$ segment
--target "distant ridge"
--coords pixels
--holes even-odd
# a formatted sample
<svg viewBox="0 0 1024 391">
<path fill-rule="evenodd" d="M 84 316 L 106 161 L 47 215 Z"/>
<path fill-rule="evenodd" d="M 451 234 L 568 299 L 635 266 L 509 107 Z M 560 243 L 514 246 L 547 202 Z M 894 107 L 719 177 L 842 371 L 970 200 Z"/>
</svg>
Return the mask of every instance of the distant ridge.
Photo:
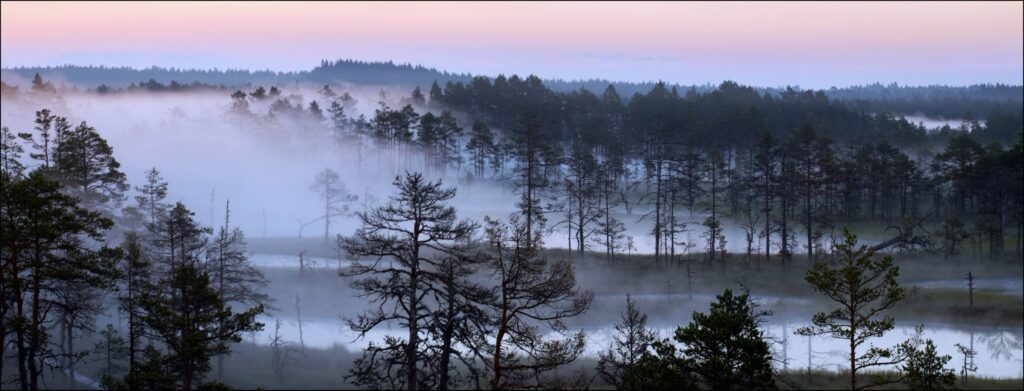
<svg viewBox="0 0 1024 391">
<path fill-rule="evenodd" d="M 332 62 L 325 60 L 309 71 L 291 72 L 279 72 L 267 70 L 224 69 L 201 69 L 151 66 L 144 68 L 74 65 L 2 68 L 4 79 L 15 76 L 24 81 L 30 80 L 38 72 L 44 79 L 64 82 L 87 88 L 95 88 L 101 85 L 112 87 L 122 87 L 151 80 L 165 84 L 175 81 L 185 84 L 195 83 L 241 87 L 257 84 L 279 84 L 295 82 L 324 83 L 345 83 L 412 87 L 417 86 L 426 89 L 435 81 L 443 87 L 448 82 L 469 83 L 475 75 L 468 73 L 454 73 L 418 65 L 395 63 L 391 61 L 363 61 L 343 59 Z M 620 94 L 628 97 L 637 92 L 644 93 L 652 88 L 656 82 L 639 83 L 615 82 L 603 79 L 572 80 L 544 79 L 545 85 L 557 91 L 568 91 L 584 88 L 593 92 L 603 91 L 609 85 L 614 85 Z M 695 88 L 704 91 L 713 89 L 715 85 L 707 84 L 699 86 L 674 86 L 681 89 Z M 492 78 L 498 75 L 487 75 Z"/>
<path fill-rule="evenodd" d="M 435 81 L 443 88 L 448 82 L 469 84 L 477 76 L 469 73 L 453 73 L 419 65 L 395 63 L 391 61 L 365 61 L 342 59 L 334 61 L 324 60 L 309 71 L 289 72 L 237 69 L 190 69 L 155 66 L 144 68 L 68 65 L 50 67 L 17 67 L 0 69 L 0 74 L 6 83 L 25 85 L 37 72 L 45 79 L 59 83 L 63 82 L 87 88 L 94 88 L 104 85 L 115 88 L 144 83 L 150 80 L 165 84 L 176 82 L 183 84 L 197 83 L 235 88 L 257 85 L 295 83 L 330 84 L 345 83 L 411 88 L 418 86 L 426 91 Z M 1024 102 L 1024 85 L 982 84 L 966 86 L 931 85 L 925 86 L 902 86 L 895 83 L 885 84 L 875 83 L 822 90 L 830 98 L 858 104 L 866 110 L 886 110 L 909 113 L 920 112 L 925 114 L 974 113 L 983 116 L 996 107 L 1017 108 Z M 619 82 L 600 79 L 576 80 L 542 79 L 545 85 L 555 91 L 566 92 L 583 89 L 599 94 L 612 84 L 622 98 L 627 99 L 636 93 L 645 93 L 655 86 L 655 82 Z M 717 84 L 708 83 L 701 85 L 668 85 L 683 94 L 688 91 L 705 92 L 717 89 Z M 758 92 L 776 95 L 783 93 L 787 87 L 753 86 Z M 492 81 L 496 75 L 483 76 Z M 791 87 L 796 91 L 802 91 L 800 87 Z"/>
</svg>

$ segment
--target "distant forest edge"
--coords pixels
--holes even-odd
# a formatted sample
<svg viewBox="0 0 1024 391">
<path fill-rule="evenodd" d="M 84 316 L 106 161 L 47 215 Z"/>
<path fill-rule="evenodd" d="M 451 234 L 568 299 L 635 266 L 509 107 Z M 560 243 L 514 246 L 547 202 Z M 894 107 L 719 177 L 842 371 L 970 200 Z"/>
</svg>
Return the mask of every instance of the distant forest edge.
<svg viewBox="0 0 1024 391">
<path fill-rule="evenodd" d="M 418 86 L 425 89 L 435 82 L 443 86 L 452 83 L 472 84 L 474 78 L 484 77 L 493 82 L 494 77 L 477 76 L 467 73 L 452 73 L 418 65 L 348 60 L 324 61 L 310 71 L 286 72 L 244 70 L 240 69 L 210 70 L 152 67 L 143 68 L 65 65 L 54 67 L 25 67 L 5 68 L 0 71 L 6 84 L 26 84 L 37 72 L 46 79 L 91 89 L 112 90 L 137 88 L 151 90 L 228 89 L 263 84 L 308 83 L 344 83 L 414 88 Z M 994 111 L 1024 111 L 1024 85 L 982 84 L 966 86 L 931 85 L 927 86 L 903 86 L 893 83 L 885 85 L 876 83 L 872 84 L 820 90 L 827 96 L 860 111 L 914 114 L 952 119 L 986 119 Z M 638 93 L 647 94 L 657 82 L 631 83 L 599 79 L 579 80 L 543 79 L 543 84 L 555 92 L 570 92 L 583 89 L 596 93 L 602 92 L 611 84 L 626 101 Z M 682 91 L 709 92 L 718 88 L 717 84 L 699 85 L 668 85 Z M 786 91 L 788 87 L 752 87 L 759 93 L 778 96 Z"/>
</svg>

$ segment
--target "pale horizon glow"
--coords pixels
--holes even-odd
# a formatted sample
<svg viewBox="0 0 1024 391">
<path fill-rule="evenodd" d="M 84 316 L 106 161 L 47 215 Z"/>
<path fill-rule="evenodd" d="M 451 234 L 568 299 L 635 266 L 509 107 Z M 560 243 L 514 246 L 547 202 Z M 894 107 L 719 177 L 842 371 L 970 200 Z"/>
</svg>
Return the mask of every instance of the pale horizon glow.
<svg viewBox="0 0 1024 391">
<path fill-rule="evenodd" d="M 544 78 L 581 79 L 597 78 L 636 82 L 661 80 L 685 84 L 717 83 L 727 79 L 746 84 L 766 86 L 797 85 L 814 88 L 883 82 L 917 85 L 929 84 L 1024 83 L 1024 8 L 1021 2 L 769 3 L 405 3 L 258 2 L 252 3 L 37 3 L 3 2 L 0 22 L 2 67 L 60 65 L 150 66 L 291 71 L 311 69 L 323 59 L 350 59 L 420 64 L 446 71 L 484 75 L 535 74 Z"/>
</svg>

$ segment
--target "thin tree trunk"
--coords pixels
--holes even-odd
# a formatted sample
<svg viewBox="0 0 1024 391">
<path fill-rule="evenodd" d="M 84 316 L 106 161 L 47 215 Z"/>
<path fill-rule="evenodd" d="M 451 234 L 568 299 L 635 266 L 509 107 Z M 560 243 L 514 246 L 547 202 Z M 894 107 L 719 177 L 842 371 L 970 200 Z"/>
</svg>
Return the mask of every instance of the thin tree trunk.
<svg viewBox="0 0 1024 391">
<path fill-rule="evenodd" d="M 74 331 L 73 326 L 74 320 L 72 316 L 69 320 L 67 331 L 67 338 L 68 354 L 70 355 L 68 358 L 68 366 L 69 388 L 73 389 L 77 389 L 75 378 L 75 364 L 73 356 L 74 354 Z"/>
</svg>

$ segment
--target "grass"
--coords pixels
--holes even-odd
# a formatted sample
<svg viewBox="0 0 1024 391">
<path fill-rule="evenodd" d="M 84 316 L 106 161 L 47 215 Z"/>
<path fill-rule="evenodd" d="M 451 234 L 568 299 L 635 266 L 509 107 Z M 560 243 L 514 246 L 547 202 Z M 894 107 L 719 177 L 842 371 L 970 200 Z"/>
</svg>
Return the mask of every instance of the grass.
<svg viewBox="0 0 1024 391">
<path fill-rule="evenodd" d="M 1024 297 L 1009 295 L 1003 293 L 982 291 L 974 293 L 974 306 L 969 305 L 969 294 L 966 290 L 944 289 L 909 289 L 907 293 L 907 299 L 893 310 L 893 315 L 898 318 L 905 317 L 927 322 L 932 321 L 938 321 L 959 324 L 984 324 L 991 325 L 1020 326 L 1024 325 Z"/>
<path fill-rule="evenodd" d="M 848 371 L 812 370 L 809 376 L 806 370 L 779 371 L 777 383 L 780 389 L 789 390 L 812 389 L 849 389 L 850 381 Z M 959 389 L 984 390 L 1018 390 L 1024 388 L 1024 379 L 998 379 L 983 377 L 969 376 L 965 378 L 958 377 L 955 387 Z M 897 373 L 889 371 L 879 371 L 858 375 L 858 384 L 867 384 L 877 377 L 888 378 L 895 378 Z M 885 390 L 902 390 L 907 388 L 903 383 L 894 383 L 871 388 Z"/>
<path fill-rule="evenodd" d="M 307 236 L 303 238 L 289 237 L 255 238 L 247 238 L 247 250 L 254 253 L 289 255 L 296 255 L 302 251 L 307 251 L 306 256 L 337 258 L 337 253 L 335 247 L 335 241 L 333 238 L 325 241 L 323 237 L 313 234 L 312 237 Z"/>
<path fill-rule="evenodd" d="M 760 258 L 747 263 L 742 256 L 733 255 L 729 261 L 709 266 L 700 254 L 691 256 L 690 267 L 691 278 L 688 283 L 686 261 L 681 261 L 666 266 L 664 262 L 656 265 L 651 255 L 624 256 L 612 262 L 593 254 L 577 260 L 577 274 L 585 287 L 599 293 L 604 290 L 610 290 L 652 293 L 686 292 L 689 285 L 694 292 L 719 293 L 725 288 L 748 289 L 755 295 L 810 300 L 810 306 L 778 306 L 772 310 L 779 316 L 806 316 L 809 310 L 819 311 L 833 306 L 803 279 L 809 264 L 805 255 L 796 255 L 785 267 L 781 267 L 778 256 L 767 262 Z M 979 279 L 1024 277 L 1020 262 L 978 260 L 967 257 L 946 259 L 919 255 L 895 255 L 894 259 L 901 272 L 899 279 L 906 292 L 906 299 L 891 311 L 897 319 L 909 319 L 950 324 L 1016 326 L 1024 325 L 1024 295 L 1000 290 L 974 290 L 974 306 L 969 306 L 969 294 L 964 281 L 964 289 L 948 288 L 922 288 L 913 285 L 917 281 L 940 280 L 958 280 L 970 270 Z M 548 257 L 568 257 L 572 254 L 564 250 L 547 250 Z"/>
</svg>

